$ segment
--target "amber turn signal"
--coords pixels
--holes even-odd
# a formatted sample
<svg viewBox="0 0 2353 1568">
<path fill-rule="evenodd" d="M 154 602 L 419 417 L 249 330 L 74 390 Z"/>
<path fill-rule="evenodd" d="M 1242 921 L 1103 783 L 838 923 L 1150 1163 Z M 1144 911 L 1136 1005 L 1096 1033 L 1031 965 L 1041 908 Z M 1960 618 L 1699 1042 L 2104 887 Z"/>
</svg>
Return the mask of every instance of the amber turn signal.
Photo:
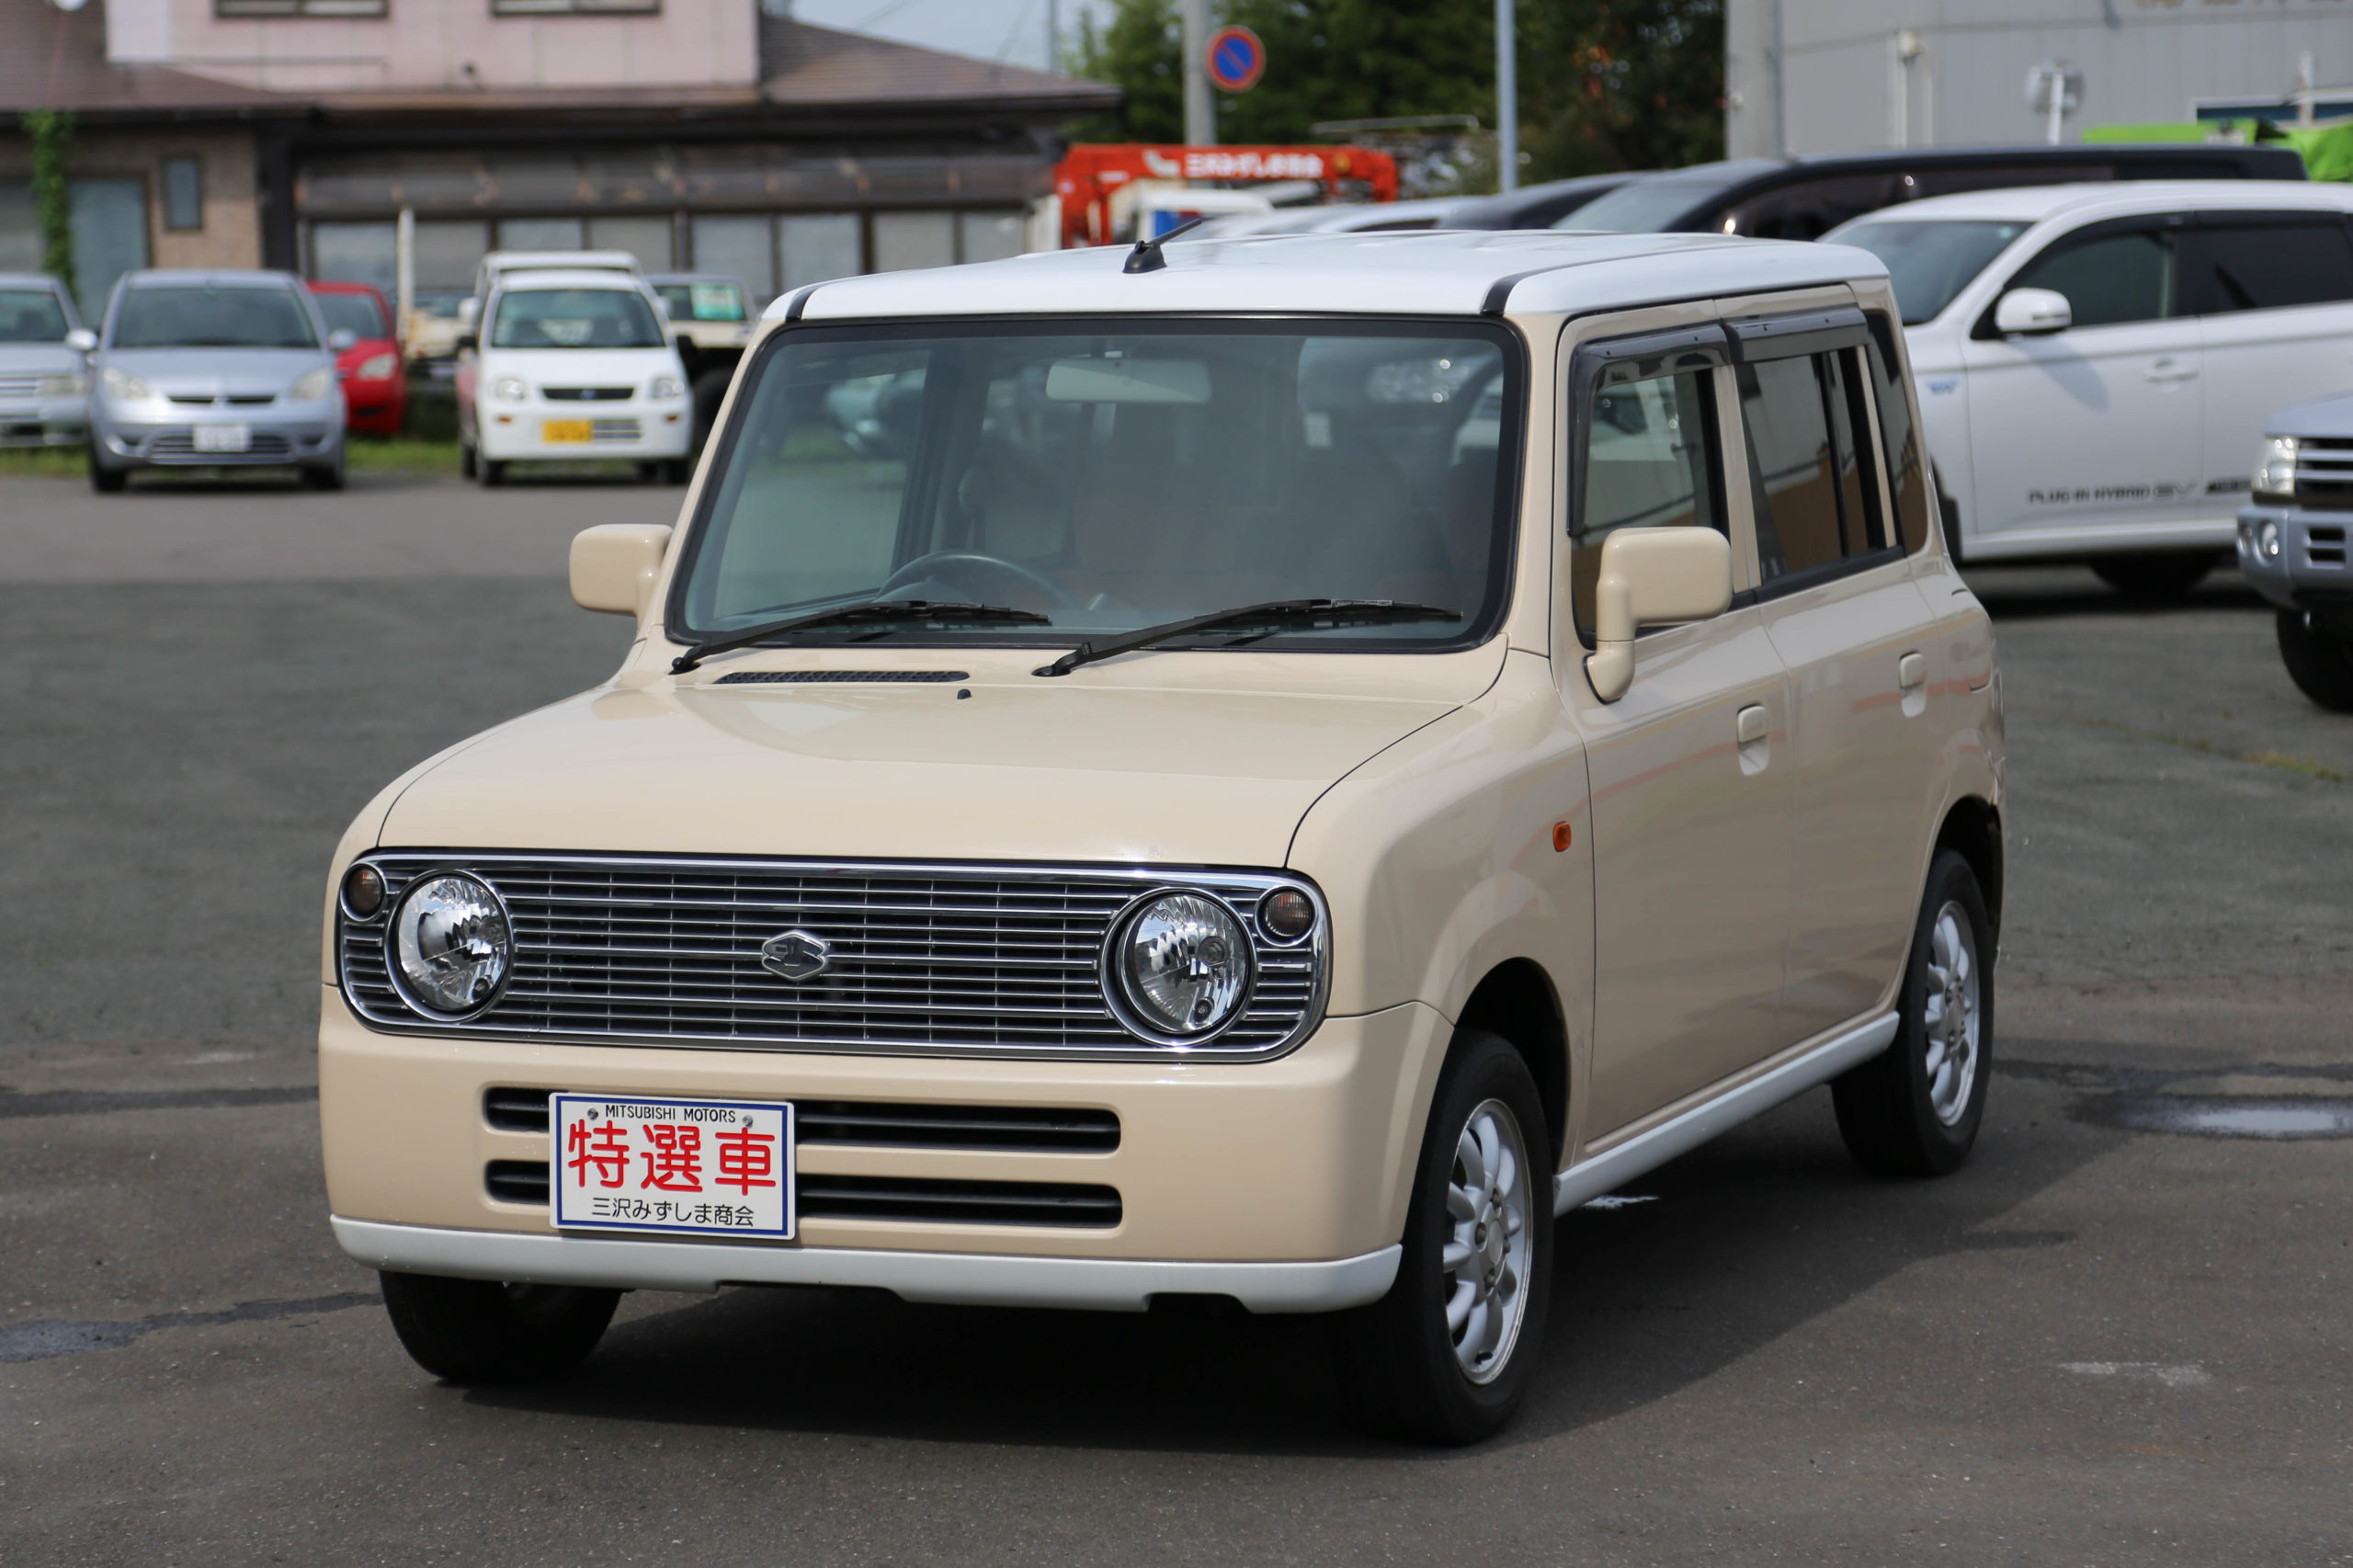
<svg viewBox="0 0 2353 1568">
<path fill-rule="evenodd" d="M 1314 926 L 1315 907 L 1306 893 L 1298 888 L 1283 887 L 1269 892 L 1261 901 L 1258 913 L 1261 928 L 1277 940 L 1288 943 L 1304 937 Z"/>
<path fill-rule="evenodd" d="M 1573 833 L 1572 824 L 1565 820 L 1554 824 L 1552 830 L 1552 846 L 1556 852 L 1563 852 L 1570 848 L 1573 841 Z"/>
<path fill-rule="evenodd" d="M 347 873 L 342 884 L 342 900 L 347 913 L 356 918 L 365 920 L 372 917 L 383 907 L 385 886 L 381 874 L 373 867 L 363 863 L 353 866 Z"/>
</svg>

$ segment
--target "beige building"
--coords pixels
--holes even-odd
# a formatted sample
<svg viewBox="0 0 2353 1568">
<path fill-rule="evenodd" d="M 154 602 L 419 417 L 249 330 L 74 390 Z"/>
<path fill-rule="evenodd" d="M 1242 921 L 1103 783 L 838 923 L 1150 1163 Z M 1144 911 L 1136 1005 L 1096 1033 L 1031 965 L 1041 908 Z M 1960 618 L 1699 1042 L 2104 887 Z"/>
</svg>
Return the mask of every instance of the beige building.
<svg viewBox="0 0 2353 1568">
<path fill-rule="evenodd" d="M 70 14 L 43 0 L 0 1 L 0 270 L 37 267 L 40 256 L 22 112 L 50 107 L 74 114 L 68 160 L 79 295 L 94 313 L 120 273 L 139 266 L 269 266 L 392 286 L 395 224 L 404 210 L 415 222 L 417 288 L 463 289 L 481 253 L 498 246 L 620 246 L 653 267 L 737 275 L 760 299 L 814 278 L 984 258 L 1018 249 L 1026 204 L 1046 191 L 1062 125 L 1117 103 L 1111 88 L 808 26 L 745 0 L 96 0 Z"/>
</svg>

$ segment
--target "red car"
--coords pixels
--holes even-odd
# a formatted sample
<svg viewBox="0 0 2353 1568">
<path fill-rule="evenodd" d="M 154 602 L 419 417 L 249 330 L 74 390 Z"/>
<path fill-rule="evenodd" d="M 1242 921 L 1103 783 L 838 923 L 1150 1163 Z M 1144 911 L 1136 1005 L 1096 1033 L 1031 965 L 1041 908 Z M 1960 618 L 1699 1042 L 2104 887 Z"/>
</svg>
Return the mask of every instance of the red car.
<svg viewBox="0 0 2353 1568">
<path fill-rule="evenodd" d="M 399 436 L 404 418 L 407 395 L 404 357 L 391 326 L 391 311 L 381 292 L 369 284 L 317 280 L 309 284 L 329 331 L 349 330 L 357 340 L 338 354 L 338 371 L 347 403 L 347 427 L 350 432 L 384 437 Z"/>
</svg>

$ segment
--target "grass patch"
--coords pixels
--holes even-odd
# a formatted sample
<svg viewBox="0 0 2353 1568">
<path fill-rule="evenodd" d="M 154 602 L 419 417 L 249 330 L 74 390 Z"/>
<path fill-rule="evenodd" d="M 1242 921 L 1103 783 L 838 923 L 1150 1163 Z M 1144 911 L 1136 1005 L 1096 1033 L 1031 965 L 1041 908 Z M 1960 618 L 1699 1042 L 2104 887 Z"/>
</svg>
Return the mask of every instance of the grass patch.
<svg viewBox="0 0 2353 1568">
<path fill-rule="evenodd" d="M 446 441 L 354 437 L 347 443 L 347 463 L 349 470 L 439 473 L 455 477 L 459 471 L 459 445 L 454 439 Z M 81 478 L 86 474 L 86 449 L 75 446 L 32 449 L 0 449 L 0 475 Z"/>
<path fill-rule="evenodd" d="M 0 475 L 19 476 L 81 477 L 86 473 L 86 456 L 84 447 L 74 446 L 33 449 L 0 449 Z"/>
</svg>

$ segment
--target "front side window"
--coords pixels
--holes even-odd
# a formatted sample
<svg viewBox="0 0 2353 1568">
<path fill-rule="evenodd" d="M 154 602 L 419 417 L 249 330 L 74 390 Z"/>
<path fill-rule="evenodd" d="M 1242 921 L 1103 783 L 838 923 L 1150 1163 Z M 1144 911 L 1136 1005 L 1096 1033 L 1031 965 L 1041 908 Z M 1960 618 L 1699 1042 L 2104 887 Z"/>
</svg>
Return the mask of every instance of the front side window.
<svg viewBox="0 0 2353 1568">
<path fill-rule="evenodd" d="M 685 567 L 672 629 L 701 637 L 875 598 L 987 604 L 1048 616 L 1048 623 L 886 628 L 883 637 L 1063 644 L 1239 607 L 1295 598 L 1389 599 L 1445 609 L 1439 618 L 1311 631 L 1205 632 L 1189 646 L 1406 648 L 1462 645 L 1495 623 L 1504 596 L 1510 473 L 1522 399 L 1520 361 L 1500 330 L 1465 326 L 1110 323 L 799 329 L 782 334 L 755 365 Z M 856 628 L 808 634 L 822 642 L 879 633 Z"/>
<path fill-rule="evenodd" d="M 1574 470 L 1584 477 L 1571 573 L 1573 611 L 1581 635 L 1594 635 L 1596 588 L 1603 543 L 1610 533 L 1628 527 L 1700 526 L 1724 531 L 1719 453 L 1709 369 L 1645 377 L 1638 361 L 1606 369 L 1592 392 L 1585 441 Z"/>
<path fill-rule="evenodd" d="M 0 289 L 0 343 L 42 344 L 62 342 L 69 330 L 69 324 L 59 298 L 47 289 Z"/>
<path fill-rule="evenodd" d="M 517 289 L 501 294 L 491 335 L 491 346 L 500 348 L 645 348 L 661 347 L 665 340 L 650 303 L 634 290 L 589 288 Z"/>
<path fill-rule="evenodd" d="M 2182 271 L 2184 314 L 2210 314 L 2313 305 L 2353 299 L 2353 247 L 2341 220 L 2316 222 L 2249 217 L 2215 220 L 2184 233 Z"/>
<path fill-rule="evenodd" d="M 1885 538 L 1879 514 L 1876 468 L 1866 441 L 1858 436 L 1869 430 L 1858 380 L 1857 350 L 1844 350 L 1743 365 L 1735 372 L 1750 457 L 1760 579 L 1766 585 L 1803 573 L 1823 571 L 1882 548 Z"/>
<path fill-rule="evenodd" d="M 2177 240 L 2173 232 L 2151 228 L 2059 242 L 2033 260 L 2009 282 L 2009 289 L 2034 288 L 2054 290 L 2069 300 L 2073 327 L 2082 328 L 2166 319 L 2176 314 Z"/>
<path fill-rule="evenodd" d="M 1872 252 L 1887 266 L 1904 324 L 1925 324 L 1942 312 L 1966 286 L 2029 226 L 2020 221 L 1910 221 L 1885 219 L 1852 224 L 1829 236 L 1831 243 L 1852 245 Z"/>
<path fill-rule="evenodd" d="M 141 287 L 124 290 L 108 344 L 119 349 L 199 347 L 312 348 L 319 346 L 311 315 L 292 291 L 279 287 L 222 286 L 215 287 Z"/>
</svg>

